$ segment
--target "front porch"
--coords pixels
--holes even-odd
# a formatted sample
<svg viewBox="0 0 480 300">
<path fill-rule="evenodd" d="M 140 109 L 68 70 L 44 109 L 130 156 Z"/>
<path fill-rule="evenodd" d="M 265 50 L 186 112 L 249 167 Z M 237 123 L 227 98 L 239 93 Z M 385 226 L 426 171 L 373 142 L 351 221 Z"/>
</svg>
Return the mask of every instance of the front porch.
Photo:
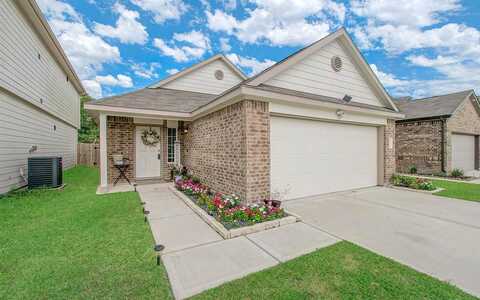
<svg viewBox="0 0 480 300">
<path fill-rule="evenodd" d="M 106 193 L 113 190 L 133 190 L 133 184 L 152 183 L 159 183 L 171 181 L 171 171 L 174 166 L 179 166 L 181 162 L 179 129 L 183 130 L 184 122 L 179 120 L 169 120 L 157 118 L 146 118 L 127 115 L 117 115 L 99 114 L 100 134 L 100 160 L 101 178 L 98 193 Z"/>
</svg>

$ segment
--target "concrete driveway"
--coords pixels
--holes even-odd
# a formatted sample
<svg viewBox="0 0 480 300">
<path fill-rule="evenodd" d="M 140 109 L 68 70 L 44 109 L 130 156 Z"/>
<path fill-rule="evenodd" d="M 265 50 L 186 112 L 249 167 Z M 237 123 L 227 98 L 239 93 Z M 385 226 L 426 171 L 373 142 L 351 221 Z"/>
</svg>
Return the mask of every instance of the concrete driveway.
<svg viewBox="0 0 480 300">
<path fill-rule="evenodd" d="M 284 204 L 287 209 L 301 216 L 305 223 L 338 237 L 352 242 L 442 280 L 447 281 L 476 296 L 480 296 L 480 203 L 452 199 L 414 192 L 375 187 L 371 188 L 288 201 Z"/>
</svg>

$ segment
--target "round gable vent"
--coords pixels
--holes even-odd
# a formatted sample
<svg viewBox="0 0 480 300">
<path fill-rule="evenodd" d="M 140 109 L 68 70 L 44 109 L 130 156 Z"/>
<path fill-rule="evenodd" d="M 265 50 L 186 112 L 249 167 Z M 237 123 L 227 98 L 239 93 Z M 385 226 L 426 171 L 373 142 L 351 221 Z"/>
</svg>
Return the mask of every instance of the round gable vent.
<svg viewBox="0 0 480 300">
<path fill-rule="evenodd" d="M 338 72 L 339 71 L 342 69 L 343 63 L 342 59 L 338 56 L 333 56 L 331 59 L 331 65 L 334 71 Z"/>
<path fill-rule="evenodd" d="M 221 80 L 224 78 L 224 74 L 223 71 L 219 70 L 216 70 L 214 74 L 214 75 L 217 80 Z"/>
</svg>

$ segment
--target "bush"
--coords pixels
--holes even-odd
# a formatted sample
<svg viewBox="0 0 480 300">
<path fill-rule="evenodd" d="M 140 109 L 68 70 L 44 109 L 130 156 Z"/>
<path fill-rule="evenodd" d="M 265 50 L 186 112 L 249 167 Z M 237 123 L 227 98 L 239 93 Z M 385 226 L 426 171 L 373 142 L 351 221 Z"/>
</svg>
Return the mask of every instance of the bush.
<svg viewBox="0 0 480 300">
<path fill-rule="evenodd" d="M 418 183 L 418 188 L 422 190 L 426 190 L 430 191 L 435 189 L 435 187 L 431 181 L 425 180 L 425 181 Z"/>
<path fill-rule="evenodd" d="M 430 191 L 435 189 L 435 187 L 431 181 L 423 178 L 417 178 L 409 176 L 398 175 L 394 175 L 393 177 L 392 175 L 392 184 L 396 186 L 408 187 L 408 188 L 424 190 L 428 190 Z"/>
<path fill-rule="evenodd" d="M 464 175 L 464 171 L 461 169 L 456 168 L 452 170 L 451 175 L 451 176 L 456 178 L 463 177 Z"/>
<path fill-rule="evenodd" d="M 411 165 L 409 168 L 409 173 L 412 174 L 416 174 L 417 172 L 417 167 L 415 165 Z"/>
<path fill-rule="evenodd" d="M 414 177 L 399 175 L 396 175 L 392 176 L 392 183 L 397 186 L 402 186 L 409 187 L 415 183 L 415 179 Z"/>
</svg>

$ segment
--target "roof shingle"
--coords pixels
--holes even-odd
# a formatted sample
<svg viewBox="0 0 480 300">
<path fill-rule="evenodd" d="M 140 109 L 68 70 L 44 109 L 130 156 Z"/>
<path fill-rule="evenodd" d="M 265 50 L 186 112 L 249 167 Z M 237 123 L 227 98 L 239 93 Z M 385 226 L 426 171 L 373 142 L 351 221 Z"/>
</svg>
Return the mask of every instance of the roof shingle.
<svg viewBox="0 0 480 300">
<path fill-rule="evenodd" d="M 405 114 L 405 119 L 415 119 L 428 118 L 452 115 L 456 109 L 472 91 L 472 90 L 465 91 L 449 94 L 414 100 L 396 100 L 395 102 L 401 113 Z"/>
<path fill-rule="evenodd" d="M 217 97 L 217 95 L 186 91 L 161 88 L 144 88 L 130 93 L 114 96 L 91 102 L 88 104 L 140 109 L 144 109 L 161 111 L 180 112 L 188 113 L 210 102 Z"/>
</svg>

